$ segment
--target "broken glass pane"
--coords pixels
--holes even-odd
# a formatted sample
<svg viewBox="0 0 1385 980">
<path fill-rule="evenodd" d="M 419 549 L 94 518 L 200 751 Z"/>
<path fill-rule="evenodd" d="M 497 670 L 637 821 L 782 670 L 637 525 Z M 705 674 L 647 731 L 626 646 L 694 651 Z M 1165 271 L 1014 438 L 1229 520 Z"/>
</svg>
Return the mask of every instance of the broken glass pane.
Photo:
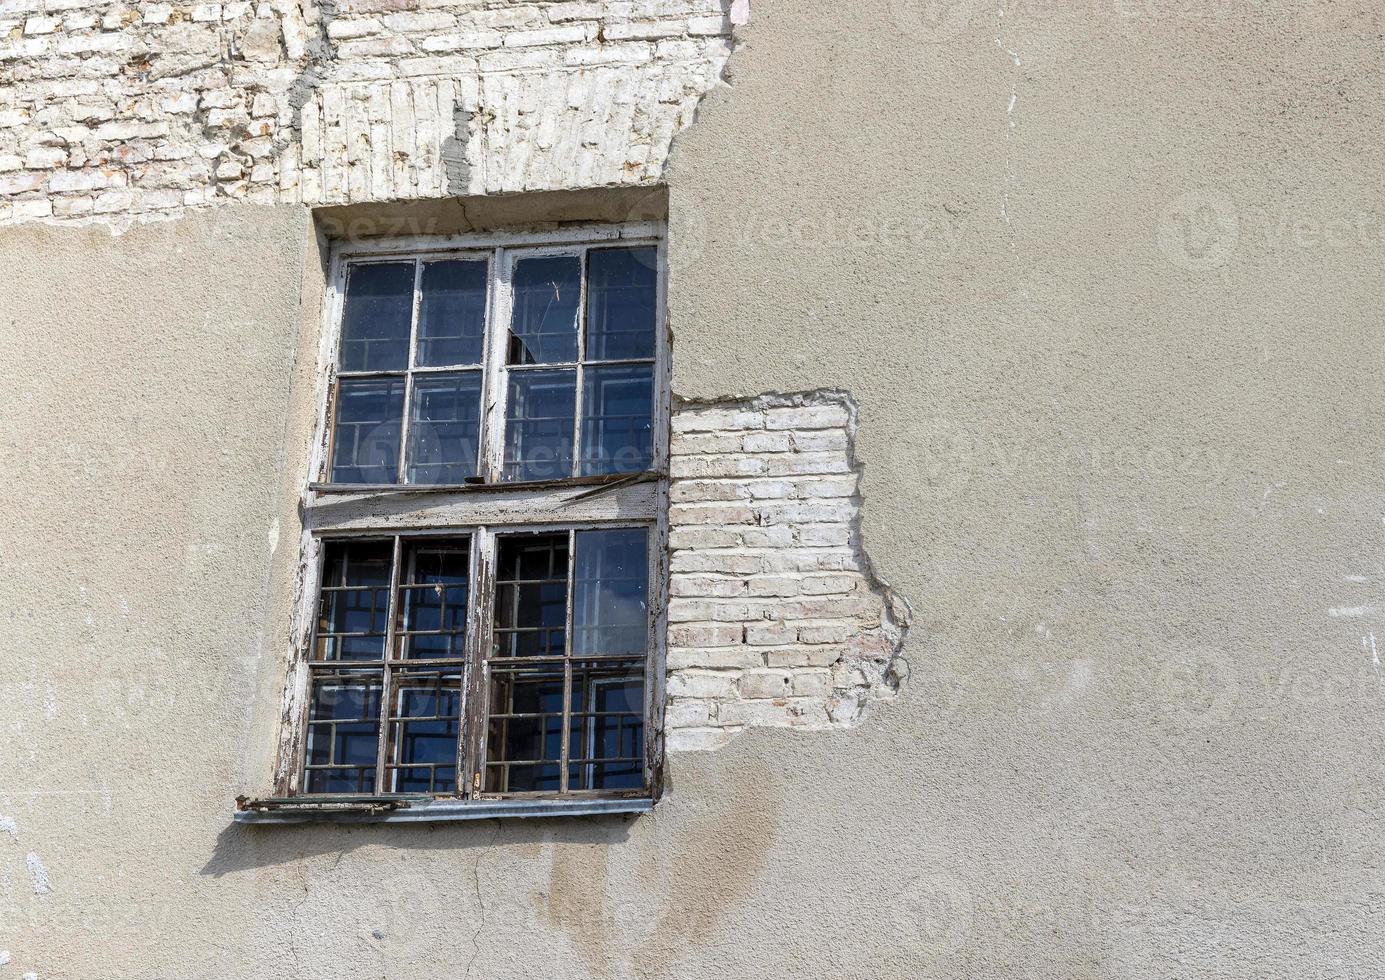
<svg viewBox="0 0 1385 980">
<path fill-rule="evenodd" d="M 422 269 L 416 364 L 423 366 L 480 364 L 482 357 L 486 312 L 488 262 L 483 260 L 466 261 L 449 260 L 425 263 Z"/>
<path fill-rule="evenodd" d="M 510 372 L 505 439 L 503 479 L 508 481 L 552 479 L 568 477 L 572 475 L 576 377 L 575 369 Z"/>
<path fill-rule="evenodd" d="M 338 382 L 331 483 L 393 483 L 397 480 L 399 444 L 405 385 L 403 377 L 371 379 L 343 378 Z"/>
<path fill-rule="evenodd" d="M 417 484 L 458 484 L 477 475 L 477 467 L 481 406 L 481 371 L 439 374 L 416 374 L 410 414 L 407 482 Z"/>
<path fill-rule="evenodd" d="M 655 348 L 656 284 L 656 248 L 649 247 L 597 249 L 588 252 L 587 317 L 586 360 L 607 360 L 653 358 Z"/>
<path fill-rule="evenodd" d="M 510 333 L 507 364 L 515 365 L 572 362 L 577 359 L 577 327 L 581 272 L 580 259 L 575 256 L 551 256 L 518 260 L 514 265 L 513 282 L 514 307 Z"/>
<path fill-rule="evenodd" d="M 340 367 L 341 371 L 379 371 L 402 370 L 408 366 L 410 329 L 412 316 L 415 267 L 413 262 L 355 264 L 350 267 L 345 298 L 341 336 Z"/>
<path fill-rule="evenodd" d="M 580 475 L 596 475 L 645 471 L 652 465 L 653 430 L 652 423 L 652 365 L 586 367 L 583 385 L 582 452 Z"/>
</svg>

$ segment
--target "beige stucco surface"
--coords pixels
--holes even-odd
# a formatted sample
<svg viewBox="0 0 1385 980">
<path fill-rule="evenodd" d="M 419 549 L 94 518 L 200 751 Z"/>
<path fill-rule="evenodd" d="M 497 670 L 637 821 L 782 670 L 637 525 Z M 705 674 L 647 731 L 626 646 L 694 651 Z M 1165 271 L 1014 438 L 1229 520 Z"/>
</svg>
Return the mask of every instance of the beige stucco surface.
<svg viewBox="0 0 1385 980">
<path fill-rule="evenodd" d="M 12 228 L 0 235 L 4 482 L 3 754 L 0 763 L 0 976 L 77 977 L 1368 977 L 1380 972 L 1381 838 L 1385 508 L 1381 488 L 1382 119 L 1378 14 L 1371 7 L 1157 4 L 995 10 L 962 3 L 940 21 L 900 5 L 780 3 L 758 2 L 729 77 L 674 146 L 669 179 L 675 391 L 702 398 L 837 386 L 859 402 L 858 458 L 866 464 L 861 536 L 878 574 L 912 604 L 908 683 L 851 731 L 748 730 L 717 752 L 674 755 L 666 798 L 649 817 L 411 827 L 232 827 L 230 798 L 269 782 L 297 550 L 296 497 L 311 424 L 319 272 L 306 211 L 237 206 L 131 230 Z M 1178 229 L 1213 214 L 1190 250 Z"/>
</svg>

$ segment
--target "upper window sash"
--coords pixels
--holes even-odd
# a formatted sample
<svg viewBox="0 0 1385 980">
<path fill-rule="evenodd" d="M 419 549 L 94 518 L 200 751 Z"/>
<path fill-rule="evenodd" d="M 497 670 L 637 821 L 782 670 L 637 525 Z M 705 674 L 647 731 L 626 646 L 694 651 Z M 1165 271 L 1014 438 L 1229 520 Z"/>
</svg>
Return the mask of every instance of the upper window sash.
<svg viewBox="0 0 1385 980">
<path fill-rule="evenodd" d="M 666 464 L 667 372 L 664 248 L 655 226 L 645 225 L 587 228 L 549 236 L 459 236 L 428 248 L 407 248 L 410 240 L 355 246 L 337 252 L 329 314 L 332 341 L 322 461 L 314 470 L 327 485 L 375 490 L 395 487 L 522 483 L 662 470 Z M 570 344 L 515 357 L 516 271 L 547 258 L 570 259 L 577 264 L 574 328 Z M 393 267 L 396 280 L 407 263 L 413 272 L 406 355 L 370 359 L 357 337 L 347 338 L 347 299 L 351 276 L 391 277 L 376 270 Z M 459 349 L 459 333 L 429 329 L 427 276 L 447 263 L 485 263 L 485 294 L 480 362 L 423 349 L 436 338 Z M 652 259 L 652 336 L 648 344 L 633 343 L 628 334 L 602 329 L 619 316 L 593 323 L 591 302 L 616 312 L 643 288 L 617 267 L 637 253 L 606 250 L 638 249 Z M 402 307 L 396 294 L 377 333 L 403 336 Z M 588 296 L 593 275 L 612 285 L 598 296 Z M 477 248 L 483 238 L 494 247 Z"/>
</svg>

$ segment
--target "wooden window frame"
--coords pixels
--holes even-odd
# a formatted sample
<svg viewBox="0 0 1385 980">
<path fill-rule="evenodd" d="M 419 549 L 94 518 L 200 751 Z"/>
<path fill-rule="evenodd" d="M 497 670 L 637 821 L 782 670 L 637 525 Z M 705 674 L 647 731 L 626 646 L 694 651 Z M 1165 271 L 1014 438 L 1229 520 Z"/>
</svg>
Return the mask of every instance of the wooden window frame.
<svg viewBox="0 0 1385 980">
<path fill-rule="evenodd" d="M 324 543 L 343 539 L 394 539 L 390 602 L 396 601 L 402 546 L 410 538 L 470 538 L 472 568 L 462 688 L 460 751 L 464 763 L 451 804 L 505 800 L 539 809 L 557 799 L 657 798 L 661 784 L 668 559 L 669 336 L 666 310 L 667 272 L 663 222 L 571 226 L 546 232 L 419 237 L 342 244 L 332 253 L 319 356 L 316 436 L 302 500 L 303 530 L 289 674 L 284 696 L 275 783 L 277 798 L 321 799 L 304 791 L 308 719 L 313 656 Z M 643 789 L 500 794 L 484 793 L 488 661 L 494 603 L 496 540 L 499 535 L 641 526 L 647 530 L 649 629 L 645 657 Z M 651 468 L 646 472 L 525 482 L 498 482 L 504 447 L 505 352 L 511 317 L 509 281 L 515 259 L 528 254 L 584 254 L 592 248 L 654 246 L 657 260 Z M 480 469 L 487 481 L 462 485 L 389 484 L 333 484 L 326 481 L 331 465 L 332 418 L 347 270 L 351 262 L 418 259 L 409 369 L 412 378 L 417 322 L 417 283 L 422 260 L 489 255 Z M 381 711 L 381 748 L 377 758 L 377 788 L 386 785 L 387 684 L 383 685 Z M 400 481 L 405 477 L 410 381 L 400 433 Z M 396 622 L 391 612 L 384 670 L 390 670 Z M 580 336 L 585 333 L 585 256 L 581 308 Z M 575 404 L 577 440 L 582 426 L 581 390 Z M 574 473 L 580 468 L 580 451 L 574 446 Z"/>
<path fill-rule="evenodd" d="M 482 379 L 478 471 L 481 486 L 522 487 L 527 481 L 503 481 L 502 474 L 510 371 L 575 370 L 573 466 L 580 468 L 584 374 L 593 366 L 653 363 L 655 442 L 649 472 L 667 472 L 668 366 L 666 315 L 666 256 L 662 223 L 642 222 L 617 225 L 583 226 L 545 234 L 460 235 L 445 239 L 414 238 L 351 244 L 334 251 L 325 306 L 324 337 L 326 342 L 321 358 L 326 385 L 317 416 L 323 420 L 313 454 L 310 489 L 320 493 L 344 493 L 401 488 L 416 490 L 446 489 L 449 485 L 406 483 L 409 421 L 416 375 L 453 373 L 474 368 L 414 366 L 423 262 L 450 259 L 486 260 L 488 271 L 485 332 L 481 368 Z M 654 357 L 593 362 L 585 360 L 586 253 L 601 248 L 643 246 L 656 249 L 656 341 Z M 513 271 L 515 262 L 526 257 L 576 255 L 582 260 L 581 293 L 578 306 L 578 354 L 575 362 L 514 366 L 506 364 L 506 349 L 513 312 Z M 341 371 L 338 367 L 347 278 L 351 265 L 415 261 L 414 291 L 407 367 L 391 371 Z M 406 386 L 401 415 L 396 482 L 388 484 L 333 483 L 330 479 L 340 378 L 404 377 Z M 531 482 L 548 483 L 572 479 L 601 481 L 603 477 L 568 477 Z"/>
</svg>

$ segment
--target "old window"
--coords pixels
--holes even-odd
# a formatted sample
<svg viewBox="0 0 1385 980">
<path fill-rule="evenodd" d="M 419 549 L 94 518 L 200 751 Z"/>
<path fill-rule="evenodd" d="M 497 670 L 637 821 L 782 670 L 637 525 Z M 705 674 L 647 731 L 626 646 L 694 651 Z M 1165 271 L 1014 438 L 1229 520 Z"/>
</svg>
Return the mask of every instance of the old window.
<svg viewBox="0 0 1385 980">
<path fill-rule="evenodd" d="M 655 244 L 585 243 L 581 244 L 348 258 L 343 264 L 342 310 L 333 399 L 329 483 L 368 485 L 455 485 L 473 482 L 526 482 L 646 471 L 653 462 L 658 250 Z"/>
<path fill-rule="evenodd" d="M 659 226 L 595 226 L 554 233 L 346 245 L 335 253 L 320 458 L 304 500 L 306 596 L 298 667 L 288 695 L 277 798 L 250 805 L 262 813 L 319 800 L 377 806 L 406 797 L 415 811 L 479 809 L 500 800 L 515 805 L 650 798 L 657 772 L 666 496 L 667 358 L 664 327 Z"/>
</svg>

